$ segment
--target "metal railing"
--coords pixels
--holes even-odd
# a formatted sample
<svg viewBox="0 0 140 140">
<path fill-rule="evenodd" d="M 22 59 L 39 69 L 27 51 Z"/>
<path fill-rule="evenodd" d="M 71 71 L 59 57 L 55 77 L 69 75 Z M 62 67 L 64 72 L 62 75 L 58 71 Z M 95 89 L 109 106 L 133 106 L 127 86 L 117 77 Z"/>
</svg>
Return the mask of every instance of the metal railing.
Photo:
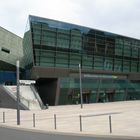
<svg viewBox="0 0 140 140">
<path fill-rule="evenodd" d="M 62 118 L 63 121 L 64 118 L 69 120 L 72 117 L 77 118 L 77 122 L 75 122 L 77 125 L 78 121 L 78 117 L 79 119 L 79 129 L 80 127 L 79 131 L 82 132 L 83 132 L 83 118 L 93 117 L 102 116 L 108 116 L 108 122 L 107 120 L 108 124 L 106 130 L 109 129 L 109 131 L 108 131 L 110 134 L 113 133 L 112 128 L 112 115 L 119 114 L 122 112 L 111 112 L 109 113 L 95 114 L 79 115 L 75 115 L 71 116 L 73 115 L 63 116 L 57 115 L 55 114 L 50 117 L 45 117 L 41 119 L 40 120 L 39 114 L 35 114 L 35 113 L 29 115 L 33 115 L 29 117 L 31 118 L 29 119 L 27 119 L 25 118 L 21 120 L 23 121 L 22 124 L 32 122 L 31 125 L 32 123 L 32 127 L 37 128 L 39 124 L 39 122 L 46 121 L 48 120 L 49 122 L 51 119 L 51 124 L 53 129 L 55 130 L 59 130 L 59 125 L 60 127 L 63 123 L 62 121 L 62 124 L 60 123 Z M 1 112 L 2 114 L 1 113 L 2 117 L 2 123 L 6 123 L 11 121 L 9 120 L 8 119 L 8 112 Z M 67 124 L 71 124 L 73 122 L 67 121 Z M 13 123 L 14 118 L 10 119 L 12 120 Z M 16 117 L 15 120 L 16 122 Z M 47 123 L 46 125 L 48 125 Z M 88 126 L 87 127 L 88 129 Z M 78 131 L 78 128 L 77 129 Z"/>
</svg>

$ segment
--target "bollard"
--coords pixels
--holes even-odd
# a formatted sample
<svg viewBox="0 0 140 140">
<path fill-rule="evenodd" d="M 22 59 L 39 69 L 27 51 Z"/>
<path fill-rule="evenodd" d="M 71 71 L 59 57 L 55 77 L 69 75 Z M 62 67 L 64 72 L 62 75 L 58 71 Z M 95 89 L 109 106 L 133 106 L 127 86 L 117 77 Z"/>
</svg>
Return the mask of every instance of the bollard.
<svg viewBox="0 0 140 140">
<path fill-rule="evenodd" d="M 82 116 L 81 115 L 79 116 L 80 120 L 80 131 L 82 131 Z"/>
<path fill-rule="evenodd" d="M 5 112 L 3 112 L 3 123 L 5 123 Z"/>
<path fill-rule="evenodd" d="M 35 127 L 35 113 L 33 113 L 33 127 Z"/>
<path fill-rule="evenodd" d="M 110 133 L 112 133 L 112 126 L 111 119 L 111 115 L 109 115 L 109 123 Z"/>
<path fill-rule="evenodd" d="M 57 126 L 56 128 L 56 114 L 54 114 L 54 128 L 56 131 Z"/>
</svg>

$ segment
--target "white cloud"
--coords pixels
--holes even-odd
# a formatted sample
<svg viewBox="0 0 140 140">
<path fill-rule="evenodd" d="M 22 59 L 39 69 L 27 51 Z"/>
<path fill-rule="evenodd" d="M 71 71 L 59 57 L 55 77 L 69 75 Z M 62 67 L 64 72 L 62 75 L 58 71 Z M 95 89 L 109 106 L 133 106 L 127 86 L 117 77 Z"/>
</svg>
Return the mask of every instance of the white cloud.
<svg viewBox="0 0 140 140">
<path fill-rule="evenodd" d="M 12 1 L 6 0 L 0 0 L 1 5 L 0 6 L 0 26 L 1 26 L 21 36 L 23 36 L 24 31 L 25 29 L 27 18 L 29 14 L 60 20 L 73 23 L 91 27 L 107 31 L 125 35 L 133 37 L 140 38 L 139 32 L 140 28 L 139 23 L 140 25 L 140 18 L 139 20 L 140 14 L 140 1 L 138 0 L 10 0 Z"/>
</svg>

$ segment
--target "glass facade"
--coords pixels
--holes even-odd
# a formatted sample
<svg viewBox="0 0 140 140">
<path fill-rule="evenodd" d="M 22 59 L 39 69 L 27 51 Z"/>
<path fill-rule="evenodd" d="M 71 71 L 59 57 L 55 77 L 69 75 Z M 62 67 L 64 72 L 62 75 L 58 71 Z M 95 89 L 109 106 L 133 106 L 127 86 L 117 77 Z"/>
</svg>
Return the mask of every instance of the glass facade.
<svg viewBox="0 0 140 140">
<path fill-rule="evenodd" d="M 25 65 L 26 71 L 30 71 L 32 67 L 49 68 L 59 68 L 67 70 L 76 70 L 78 75 L 78 67 L 81 63 L 82 74 L 91 72 L 92 74 L 96 71 L 97 73 L 111 75 L 120 74 L 127 76 L 123 79 L 119 78 L 116 79 L 112 78 L 111 79 L 105 78 L 82 78 L 83 98 L 84 102 L 88 103 L 93 102 L 116 101 L 134 99 L 140 99 L 140 78 L 136 81 L 131 81 L 126 77 L 130 74 L 140 74 L 140 40 L 119 35 L 111 33 L 77 25 L 71 24 L 49 19 L 33 16 L 29 16 L 29 20 L 27 25 L 27 29 L 24 36 L 23 46 L 24 48 Z M 78 76 L 72 76 L 70 72 L 67 77 L 60 76 L 54 77 L 60 79 L 60 88 L 59 99 L 58 104 L 68 104 L 75 103 L 79 102 L 79 80 Z"/>
<path fill-rule="evenodd" d="M 83 69 L 102 70 L 109 71 L 132 72 L 140 72 L 140 42 L 139 40 L 126 37 L 110 33 L 89 28 L 71 24 L 66 23 L 58 21 L 31 16 L 30 15 L 29 20 L 30 29 L 25 34 L 25 40 L 28 35 L 28 40 L 32 38 L 28 44 L 23 46 L 27 46 L 32 43 L 33 51 L 33 59 L 31 51 L 28 47 L 27 53 L 31 53 L 28 64 L 34 62 L 34 66 L 50 67 L 54 67 L 71 68 L 77 69 L 80 62 Z M 28 56 L 30 55 L 25 55 Z"/>
<path fill-rule="evenodd" d="M 16 84 L 16 72 L 12 71 L 0 71 L 0 84 L 11 85 Z"/>
<path fill-rule="evenodd" d="M 33 65 L 33 60 L 34 62 L 33 57 L 32 40 L 30 26 L 29 20 L 28 19 L 27 23 L 24 36 L 23 41 L 23 50 L 24 54 L 23 58 L 24 62 L 25 74 L 25 78 L 28 78 L 26 79 L 30 78 L 31 72 L 32 71 L 30 71 Z"/>
<path fill-rule="evenodd" d="M 86 78 L 82 78 L 82 82 L 83 98 L 84 103 L 88 103 L 107 102 L 117 101 L 134 100 L 139 100 L 140 98 L 140 82 L 132 82 L 126 79 L 110 78 L 88 78 L 84 77 Z M 77 78 L 72 77 L 70 78 L 63 78 L 61 79 L 60 90 L 60 97 L 59 104 L 73 104 L 80 103 L 80 95 L 79 84 L 79 80 L 78 76 Z"/>
</svg>

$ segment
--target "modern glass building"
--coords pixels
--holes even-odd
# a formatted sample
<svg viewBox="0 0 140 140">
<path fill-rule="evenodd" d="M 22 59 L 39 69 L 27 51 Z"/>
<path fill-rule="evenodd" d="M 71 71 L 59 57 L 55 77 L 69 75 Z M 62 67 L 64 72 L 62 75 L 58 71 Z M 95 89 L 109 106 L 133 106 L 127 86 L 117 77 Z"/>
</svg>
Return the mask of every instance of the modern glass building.
<svg viewBox="0 0 140 140">
<path fill-rule="evenodd" d="M 36 80 L 36 87 L 45 105 L 47 103 L 51 105 L 66 104 L 74 104 L 78 103 L 80 98 L 79 81 L 79 64 L 81 64 L 82 76 L 82 81 L 83 99 L 84 103 L 103 102 L 117 101 L 130 100 L 140 99 L 140 40 L 120 35 L 86 27 L 72 24 L 44 18 L 33 16 L 29 16 L 29 17 L 23 41 L 23 45 L 25 68 L 25 75 L 26 79 L 32 79 Z"/>
<path fill-rule="evenodd" d="M 21 68 L 22 70 L 24 66 L 23 65 L 22 59 L 23 57 L 22 39 L 18 36 L 1 27 L 0 28 L 0 84 L 15 84 L 16 82 L 16 60 L 20 60 L 21 64 Z"/>
</svg>

